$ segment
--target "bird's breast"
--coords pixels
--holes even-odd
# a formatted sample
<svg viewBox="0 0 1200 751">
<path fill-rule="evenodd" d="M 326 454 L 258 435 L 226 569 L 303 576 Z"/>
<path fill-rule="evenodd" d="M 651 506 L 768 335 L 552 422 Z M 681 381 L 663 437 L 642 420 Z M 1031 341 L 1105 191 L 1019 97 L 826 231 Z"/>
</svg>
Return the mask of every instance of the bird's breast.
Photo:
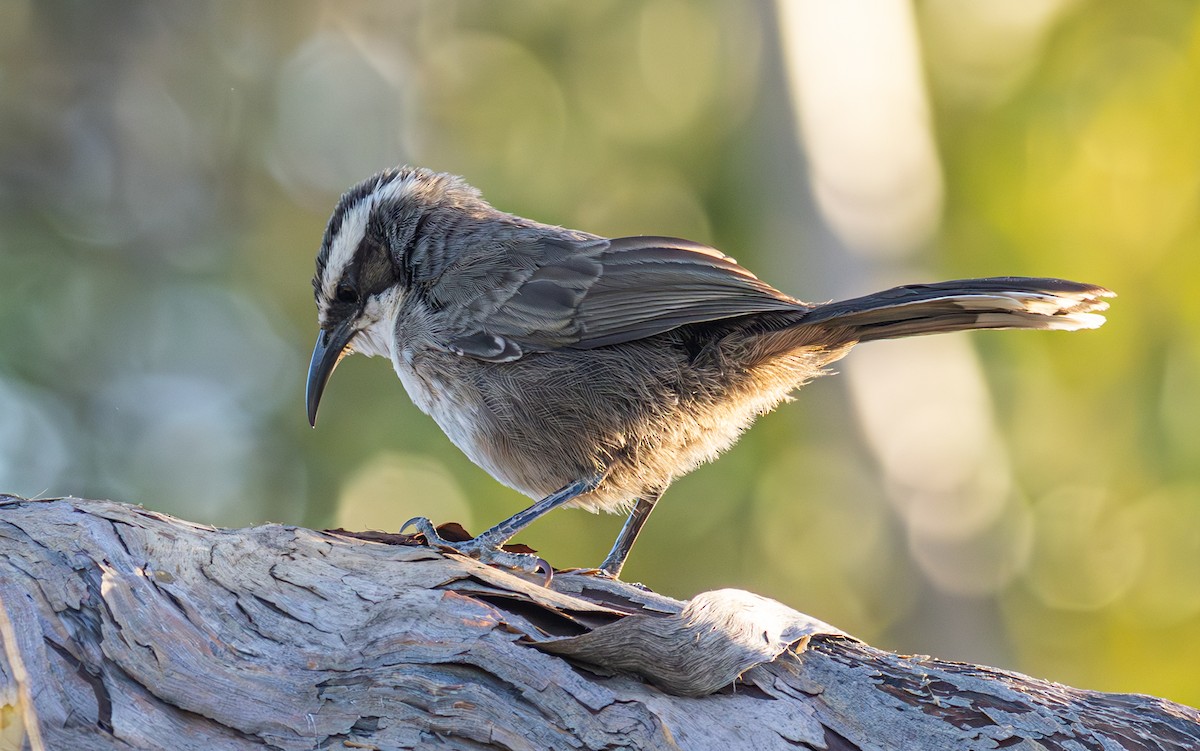
<svg viewBox="0 0 1200 751">
<path fill-rule="evenodd" d="M 474 463 L 500 482 L 531 497 L 538 497 L 548 491 L 530 484 L 519 462 L 502 455 L 495 417 L 482 395 L 473 385 L 475 381 L 473 370 L 481 363 L 446 352 L 402 348 L 397 350 L 394 363 L 397 374 L 414 405 L 432 418 L 454 445 Z"/>
<path fill-rule="evenodd" d="M 429 362 L 431 356 L 419 354 L 410 349 L 401 349 L 396 354 L 394 361 L 395 370 L 411 400 L 424 413 L 431 416 L 451 441 L 477 463 L 476 456 L 478 409 L 472 400 L 462 398 L 459 379 L 455 377 L 452 363 L 446 363 L 444 367 L 438 367 L 437 363 Z"/>
</svg>

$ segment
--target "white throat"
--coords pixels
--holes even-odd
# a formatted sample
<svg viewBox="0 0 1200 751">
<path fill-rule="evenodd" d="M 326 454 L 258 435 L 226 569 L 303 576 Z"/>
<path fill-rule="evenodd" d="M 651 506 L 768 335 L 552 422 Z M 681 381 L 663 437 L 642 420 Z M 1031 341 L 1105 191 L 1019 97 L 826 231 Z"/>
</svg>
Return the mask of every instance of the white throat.
<svg viewBox="0 0 1200 751">
<path fill-rule="evenodd" d="M 350 345 L 352 351 L 369 357 L 378 356 L 392 358 L 395 346 L 394 329 L 403 295 L 399 287 L 393 287 L 380 294 L 369 298 L 359 319 L 360 326 Z"/>
</svg>

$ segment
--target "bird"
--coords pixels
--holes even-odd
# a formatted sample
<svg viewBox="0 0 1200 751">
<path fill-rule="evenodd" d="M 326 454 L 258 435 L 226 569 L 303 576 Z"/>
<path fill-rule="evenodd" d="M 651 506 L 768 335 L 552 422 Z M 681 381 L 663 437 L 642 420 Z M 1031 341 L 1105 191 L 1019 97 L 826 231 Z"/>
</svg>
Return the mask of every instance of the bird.
<svg viewBox="0 0 1200 751">
<path fill-rule="evenodd" d="M 1100 286 L 1054 278 L 998 277 L 906 285 L 847 300 L 812 305 L 779 291 L 715 248 L 689 240 L 657 236 L 607 237 L 530 220 L 496 209 L 461 177 L 420 167 L 402 166 L 382 171 L 350 188 L 337 202 L 320 244 L 313 281 L 319 328 L 305 384 L 307 417 L 313 427 L 324 388 L 338 363 L 351 353 L 388 358 L 412 402 L 435 421 L 451 442 L 496 480 L 536 500 L 532 505 L 469 540 L 445 540 L 426 516 L 406 522 L 431 544 L 504 567 L 550 575 L 549 565 L 534 554 L 504 550 L 501 546 L 539 517 L 562 506 L 629 515 L 598 572 L 616 579 L 653 507 L 672 481 L 722 454 L 753 423 L 861 342 L 975 329 L 1085 330 L 1101 326 L 1112 292 Z"/>
</svg>

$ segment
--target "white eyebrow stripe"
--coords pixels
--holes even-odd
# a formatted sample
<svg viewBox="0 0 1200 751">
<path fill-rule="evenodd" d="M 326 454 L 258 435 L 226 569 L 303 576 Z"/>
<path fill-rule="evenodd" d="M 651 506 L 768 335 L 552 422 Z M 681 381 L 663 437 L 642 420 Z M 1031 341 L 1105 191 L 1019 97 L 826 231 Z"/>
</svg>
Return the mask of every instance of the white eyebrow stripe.
<svg viewBox="0 0 1200 751">
<path fill-rule="evenodd" d="M 326 299 L 334 299 L 337 282 L 341 279 L 347 267 L 353 260 L 355 253 L 365 234 L 367 222 L 373 205 L 372 197 L 368 196 L 344 213 L 338 233 L 332 238 L 324 276 L 322 280 Z"/>
<path fill-rule="evenodd" d="M 399 179 L 394 179 L 378 187 L 345 212 L 337 234 L 331 239 L 329 254 L 322 283 L 325 297 L 331 300 L 336 297 L 336 286 L 348 267 L 353 261 L 358 248 L 365 236 L 369 219 L 376 205 L 382 202 L 402 202 L 419 183 L 416 175 L 409 174 Z"/>
</svg>

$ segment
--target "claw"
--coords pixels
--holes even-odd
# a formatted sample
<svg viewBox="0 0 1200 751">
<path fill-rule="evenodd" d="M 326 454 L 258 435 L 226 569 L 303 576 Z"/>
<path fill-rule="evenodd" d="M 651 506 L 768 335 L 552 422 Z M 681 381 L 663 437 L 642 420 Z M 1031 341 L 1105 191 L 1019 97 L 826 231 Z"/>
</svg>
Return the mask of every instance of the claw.
<svg viewBox="0 0 1200 751">
<path fill-rule="evenodd" d="M 430 520 L 426 517 L 419 516 L 410 519 L 399 528 L 398 533 L 402 533 L 410 527 L 414 527 L 418 533 L 423 535 L 426 539 L 426 543 L 431 546 L 435 544 L 439 541 L 445 542 L 441 536 L 437 533 L 436 529 Z"/>
<path fill-rule="evenodd" d="M 538 567 L 534 569 L 533 573 L 537 573 L 538 569 L 544 570 L 544 577 L 542 583 L 543 587 L 549 587 L 553 579 L 554 571 L 550 564 L 545 559 L 538 557 L 536 561 Z"/>
<path fill-rule="evenodd" d="M 450 541 L 441 536 L 431 521 L 425 517 L 414 517 L 399 528 L 400 533 L 411 527 L 424 536 L 428 546 L 450 551 L 473 558 L 484 564 L 514 569 L 522 572 L 541 575 L 545 586 L 549 585 L 553 577 L 553 569 L 545 559 L 532 554 L 507 551 L 488 541 L 485 535 L 460 542 Z"/>
</svg>

